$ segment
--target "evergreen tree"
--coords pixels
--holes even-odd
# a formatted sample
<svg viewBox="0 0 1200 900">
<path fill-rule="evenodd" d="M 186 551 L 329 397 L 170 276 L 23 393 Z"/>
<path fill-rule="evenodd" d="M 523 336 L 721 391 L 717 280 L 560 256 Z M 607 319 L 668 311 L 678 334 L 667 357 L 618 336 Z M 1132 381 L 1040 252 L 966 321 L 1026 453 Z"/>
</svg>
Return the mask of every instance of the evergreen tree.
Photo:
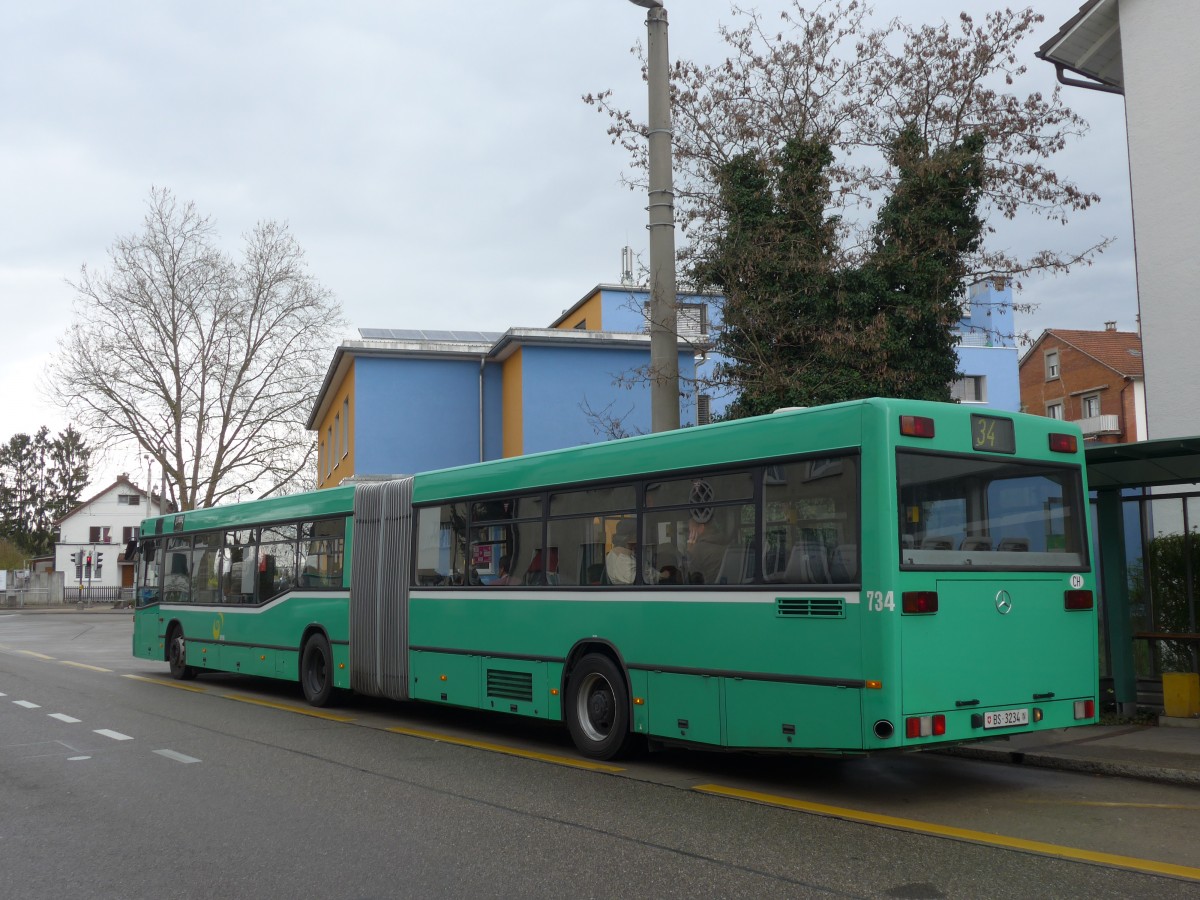
<svg viewBox="0 0 1200 900">
<path fill-rule="evenodd" d="M 737 388 L 738 398 L 728 413 L 732 417 L 765 413 L 783 406 L 820 404 L 877 395 L 946 400 L 958 366 L 952 329 L 957 320 L 968 256 L 977 249 L 983 226 L 976 212 L 982 177 L 982 139 L 972 135 L 956 146 L 931 151 L 914 130 L 906 129 L 890 145 L 890 160 L 899 175 L 877 218 L 868 255 L 842 256 L 839 246 L 839 218 L 829 214 L 831 148 L 821 141 L 797 138 L 788 141 L 775 161 L 744 153 L 721 167 L 717 177 L 723 228 L 693 270 L 698 281 L 718 286 L 725 295 L 723 326 L 715 348 L 728 360 L 717 372 L 717 380 Z"/>
<path fill-rule="evenodd" d="M 971 134 L 958 144 L 933 151 L 912 127 L 904 129 L 890 147 L 890 159 L 899 174 L 897 184 L 881 208 L 875 227 L 873 252 L 863 267 L 869 293 L 879 292 L 879 308 L 887 325 L 878 353 L 879 380 L 870 393 L 949 402 L 951 382 L 958 378 L 955 327 L 962 316 L 961 305 L 970 258 L 980 245 L 984 226 L 977 212 L 983 181 L 983 136 Z"/>
<path fill-rule="evenodd" d="M 48 428 L 44 426 L 33 435 L 18 433 L 0 447 L 0 535 L 8 539 L 28 556 L 46 555 L 53 549 L 53 523 L 77 504 L 88 481 L 90 451 L 80 435 L 69 427 L 51 440 Z"/>
</svg>

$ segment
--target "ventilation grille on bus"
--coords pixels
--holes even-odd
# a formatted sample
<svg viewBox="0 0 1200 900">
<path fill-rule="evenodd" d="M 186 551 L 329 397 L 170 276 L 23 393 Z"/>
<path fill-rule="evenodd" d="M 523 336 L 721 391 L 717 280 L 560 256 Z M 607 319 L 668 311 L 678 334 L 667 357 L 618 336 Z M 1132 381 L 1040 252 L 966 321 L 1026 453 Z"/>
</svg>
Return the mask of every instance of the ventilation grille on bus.
<svg viewBox="0 0 1200 900">
<path fill-rule="evenodd" d="M 487 696 L 494 698 L 532 702 L 532 677 L 531 673 L 487 669 Z"/>
<path fill-rule="evenodd" d="M 777 612 L 778 616 L 794 617 L 798 616 L 807 617 L 840 618 L 844 617 L 844 602 L 842 597 L 779 597 L 777 601 Z"/>
</svg>

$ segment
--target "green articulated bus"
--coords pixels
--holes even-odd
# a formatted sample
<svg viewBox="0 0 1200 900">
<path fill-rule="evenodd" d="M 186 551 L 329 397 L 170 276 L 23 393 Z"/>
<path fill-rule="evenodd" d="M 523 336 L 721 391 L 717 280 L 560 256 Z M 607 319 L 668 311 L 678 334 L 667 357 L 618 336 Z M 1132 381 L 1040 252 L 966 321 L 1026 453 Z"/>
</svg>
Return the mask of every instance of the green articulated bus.
<svg viewBox="0 0 1200 900">
<path fill-rule="evenodd" d="M 139 529 L 139 599 L 133 634 L 133 655 L 167 662 L 176 679 L 216 670 L 299 681 L 309 703 L 325 706 L 341 690 L 564 721 L 581 754 L 611 759 L 636 742 L 831 754 L 913 749 L 1096 722 L 1097 629 L 1082 441 L 1075 427 L 1047 418 L 979 411 L 957 404 L 870 399 L 747 419 L 149 519 Z"/>
</svg>

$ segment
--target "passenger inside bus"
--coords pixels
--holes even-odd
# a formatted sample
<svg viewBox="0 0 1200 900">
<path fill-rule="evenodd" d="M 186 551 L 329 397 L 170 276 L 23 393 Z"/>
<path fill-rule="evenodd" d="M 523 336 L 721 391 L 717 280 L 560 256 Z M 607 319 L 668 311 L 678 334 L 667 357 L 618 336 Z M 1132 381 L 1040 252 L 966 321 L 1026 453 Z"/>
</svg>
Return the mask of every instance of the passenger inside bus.
<svg viewBox="0 0 1200 900">
<path fill-rule="evenodd" d="M 633 584 L 637 572 L 636 556 L 636 521 L 632 518 L 623 518 L 618 522 L 613 537 L 612 546 L 605 558 L 605 569 L 608 581 L 612 584 Z"/>
<path fill-rule="evenodd" d="M 511 568 L 511 556 L 505 555 L 499 558 L 498 565 L 498 572 L 497 577 L 490 583 L 493 585 L 502 586 L 506 586 L 512 583 Z"/>
<path fill-rule="evenodd" d="M 687 546 L 687 567 L 689 574 L 689 584 L 715 584 L 726 554 L 727 543 L 722 534 L 711 509 L 693 511 L 689 527 Z"/>
</svg>

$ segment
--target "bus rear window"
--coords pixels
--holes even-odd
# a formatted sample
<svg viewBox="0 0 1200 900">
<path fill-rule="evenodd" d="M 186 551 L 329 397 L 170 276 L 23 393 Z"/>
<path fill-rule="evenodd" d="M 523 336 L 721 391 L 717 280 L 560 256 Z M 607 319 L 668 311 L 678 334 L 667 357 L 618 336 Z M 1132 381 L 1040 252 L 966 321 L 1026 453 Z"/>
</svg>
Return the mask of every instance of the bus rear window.
<svg viewBox="0 0 1200 900">
<path fill-rule="evenodd" d="M 1087 553 L 1083 535 L 1085 508 L 1078 467 L 905 451 L 897 452 L 901 568 L 1000 570 L 1073 570 L 1087 567 Z"/>
</svg>

